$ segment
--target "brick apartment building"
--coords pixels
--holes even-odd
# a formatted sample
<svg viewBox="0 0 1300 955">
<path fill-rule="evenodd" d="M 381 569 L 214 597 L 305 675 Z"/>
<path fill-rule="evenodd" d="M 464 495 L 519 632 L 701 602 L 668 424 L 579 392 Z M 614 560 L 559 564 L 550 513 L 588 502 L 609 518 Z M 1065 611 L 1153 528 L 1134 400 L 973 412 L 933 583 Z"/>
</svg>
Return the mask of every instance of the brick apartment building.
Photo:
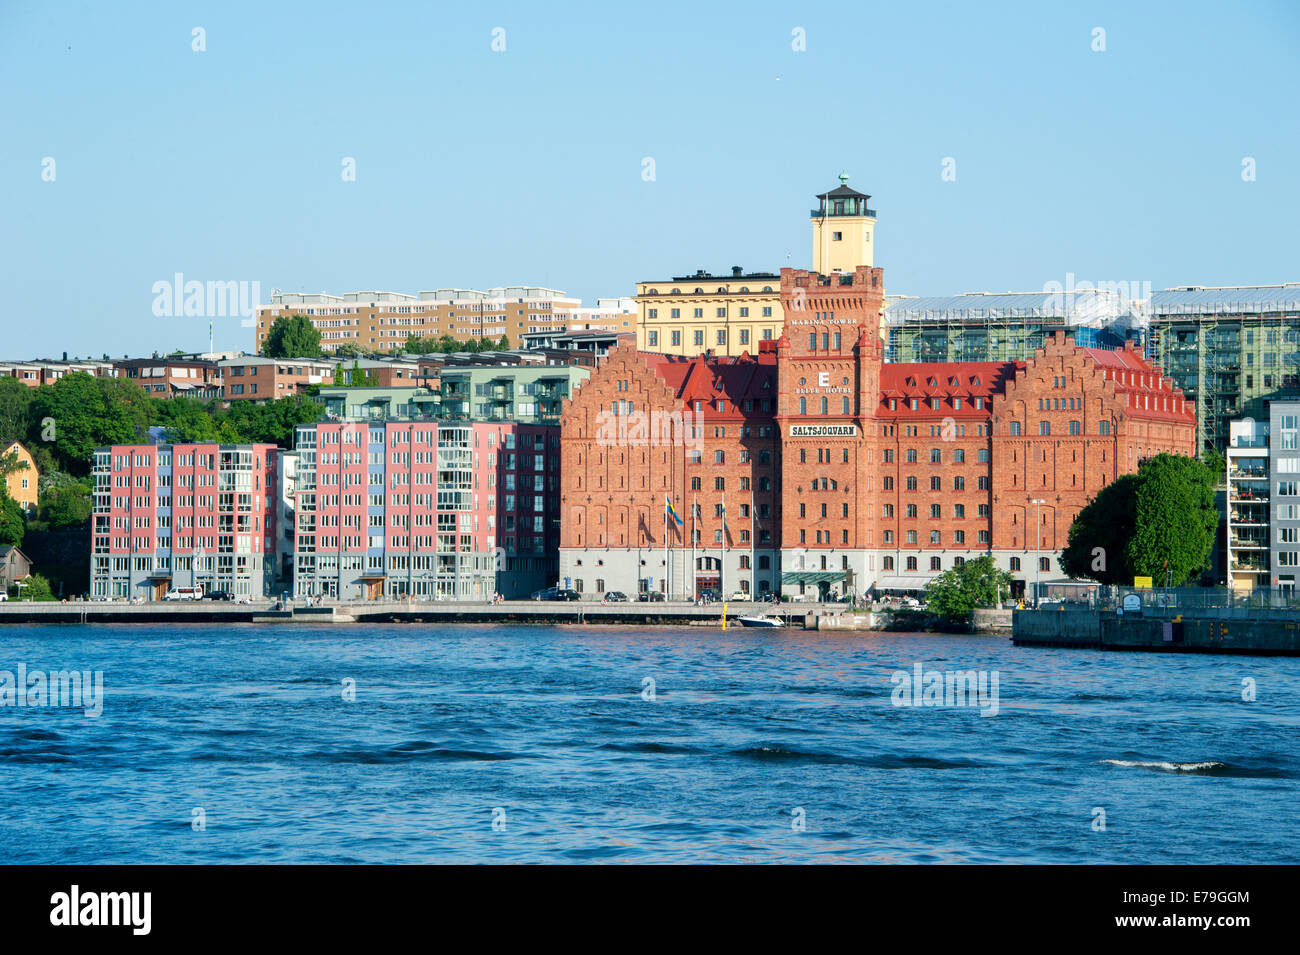
<svg viewBox="0 0 1300 955">
<path fill-rule="evenodd" d="M 217 362 L 199 359 L 158 357 L 148 358 L 115 360 L 113 366 L 117 377 L 134 381 L 145 391 L 156 397 L 188 397 L 215 398 L 220 396 L 222 383 L 221 372 Z"/>
<path fill-rule="evenodd" d="M 674 359 L 616 348 L 566 407 L 562 420 L 563 487 L 560 574 L 585 591 L 665 589 L 674 595 L 713 589 L 799 593 L 869 589 L 917 591 L 938 572 L 986 553 L 1023 586 L 1060 573 L 1056 561 L 1075 515 L 1106 483 L 1158 452 L 1194 453 L 1195 411 L 1171 382 L 1130 347 L 1116 351 L 1082 348 L 1060 333 L 1028 361 L 885 364 L 878 332 L 884 292 L 882 270 L 861 264 L 849 272 L 781 271 L 784 334 L 753 357 Z M 668 558 L 663 557 L 665 496 L 685 523 L 668 531 Z"/>
<path fill-rule="evenodd" d="M 248 400 L 260 403 L 299 394 L 308 386 L 332 383 L 336 363 L 317 359 L 277 359 L 244 355 L 219 362 L 223 386 L 222 397 L 226 400 Z"/>
<path fill-rule="evenodd" d="M 296 444 L 294 594 L 298 599 L 320 595 L 345 599 L 486 599 L 496 592 L 518 598 L 555 580 L 558 535 L 559 443 L 556 425 L 524 425 L 512 422 L 389 421 L 325 423 L 299 427 Z"/>
<path fill-rule="evenodd" d="M 276 450 L 273 445 L 174 444 L 103 447 L 94 451 L 91 562 L 91 596 L 95 599 L 140 597 L 159 600 L 171 588 L 192 587 L 256 596 L 263 594 L 275 572 Z"/>
</svg>

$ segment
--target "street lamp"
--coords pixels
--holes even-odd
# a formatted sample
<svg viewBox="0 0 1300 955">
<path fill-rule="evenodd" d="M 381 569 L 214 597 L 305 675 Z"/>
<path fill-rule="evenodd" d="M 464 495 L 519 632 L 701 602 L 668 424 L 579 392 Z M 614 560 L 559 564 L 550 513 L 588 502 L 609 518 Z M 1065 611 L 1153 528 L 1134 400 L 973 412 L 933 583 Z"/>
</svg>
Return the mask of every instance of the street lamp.
<svg viewBox="0 0 1300 955">
<path fill-rule="evenodd" d="M 1041 505 L 1047 502 L 1043 499 L 1034 499 L 1030 502 L 1036 505 L 1035 546 L 1035 582 L 1034 605 L 1036 609 L 1039 598 L 1041 567 Z"/>
</svg>

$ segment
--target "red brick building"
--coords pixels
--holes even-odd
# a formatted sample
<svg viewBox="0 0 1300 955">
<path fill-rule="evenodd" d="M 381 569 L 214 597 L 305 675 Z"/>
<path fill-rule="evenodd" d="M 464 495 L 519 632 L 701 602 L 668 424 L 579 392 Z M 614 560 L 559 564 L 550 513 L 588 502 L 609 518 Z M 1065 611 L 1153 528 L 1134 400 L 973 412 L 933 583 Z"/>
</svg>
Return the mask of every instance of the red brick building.
<svg viewBox="0 0 1300 955">
<path fill-rule="evenodd" d="M 1172 382 L 1130 348 L 1114 351 L 1081 348 L 1060 334 L 1028 362 L 885 364 L 878 332 L 884 291 L 881 269 L 862 266 L 829 276 L 801 270 L 782 270 L 783 335 L 756 356 L 678 358 L 615 348 L 565 408 L 561 429 L 562 475 L 560 577 L 584 592 L 666 590 L 674 597 L 707 589 L 823 594 L 851 589 L 920 590 L 935 573 L 987 553 L 1022 586 L 1060 574 L 1056 561 L 1075 514 L 1108 482 L 1157 452 L 1194 453 L 1195 411 Z M 666 499 L 684 523 L 670 522 L 665 541 Z"/>
</svg>

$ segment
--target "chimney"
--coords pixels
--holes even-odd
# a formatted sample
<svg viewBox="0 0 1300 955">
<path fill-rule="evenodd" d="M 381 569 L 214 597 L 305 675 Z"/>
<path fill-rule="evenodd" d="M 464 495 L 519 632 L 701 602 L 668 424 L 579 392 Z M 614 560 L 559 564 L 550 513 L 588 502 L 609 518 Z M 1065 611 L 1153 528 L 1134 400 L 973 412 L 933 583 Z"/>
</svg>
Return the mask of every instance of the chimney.
<svg viewBox="0 0 1300 955">
<path fill-rule="evenodd" d="M 740 278 L 743 274 L 743 268 L 740 266 L 732 266 L 732 274 L 734 278 Z"/>
</svg>

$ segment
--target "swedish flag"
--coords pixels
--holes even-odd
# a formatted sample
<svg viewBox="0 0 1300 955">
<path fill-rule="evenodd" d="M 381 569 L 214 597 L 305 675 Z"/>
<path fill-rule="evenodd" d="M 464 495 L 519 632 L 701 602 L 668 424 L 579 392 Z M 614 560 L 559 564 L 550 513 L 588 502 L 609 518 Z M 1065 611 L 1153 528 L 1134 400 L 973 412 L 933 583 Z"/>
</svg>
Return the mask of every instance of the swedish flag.
<svg viewBox="0 0 1300 955">
<path fill-rule="evenodd" d="M 680 515 L 674 509 L 670 499 L 666 497 L 665 500 L 666 508 L 666 512 L 669 518 L 676 523 L 677 526 L 683 526 L 684 523 Z"/>
</svg>

